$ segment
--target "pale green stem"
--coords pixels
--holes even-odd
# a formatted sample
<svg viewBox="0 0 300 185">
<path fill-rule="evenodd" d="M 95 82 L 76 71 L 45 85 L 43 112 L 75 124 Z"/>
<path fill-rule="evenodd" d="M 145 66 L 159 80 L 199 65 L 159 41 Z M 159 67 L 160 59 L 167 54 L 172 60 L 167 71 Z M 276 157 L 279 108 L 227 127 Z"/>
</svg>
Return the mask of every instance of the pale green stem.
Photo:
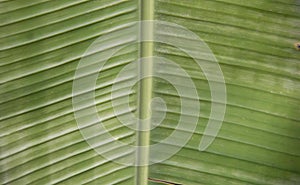
<svg viewBox="0 0 300 185">
<path fill-rule="evenodd" d="M 139 119 L 149 118 L 151 113 L 150 108 L 151 110 L 150 104 L 152 97 L 152 78 L 147 78 L 140 80 L 139 88 L 138 109 L 138 113 Z M 149 153 L 150 135 L 150 131 L 137 131 L 137 146 L 147 146 L 142 148 L 141 148 L 136 151 L 136 156 L 137 164 L 143 164 L 149 161 Z M 153 20 L 154 16 L 154 0 L 140 0 L 140 20 Z M 148 165 L 143 166 L 136 166 L 136 185 L 148 185 Z M 140 58 L 146 57 L 153 56 L 153 42 L 141 42 L 139 50 L 140 50 L 139 55 Z M 153 62 L 148 60 L 147 62 L 141 62 L 139 65 L 139 75 L 143 76 L 147 76 L 152 74 L 152 70 Z M 140 28 L 140 34 L 141 38 L 152 38 L 153 30 L 153 24 L 142 24 Z M 151 123 L 150 118 L 149 121 L 141 123 L 141 122 L 138 123 L 140 128 L 144 127 L 142 124 L 150 125 Z"/>
</svg>

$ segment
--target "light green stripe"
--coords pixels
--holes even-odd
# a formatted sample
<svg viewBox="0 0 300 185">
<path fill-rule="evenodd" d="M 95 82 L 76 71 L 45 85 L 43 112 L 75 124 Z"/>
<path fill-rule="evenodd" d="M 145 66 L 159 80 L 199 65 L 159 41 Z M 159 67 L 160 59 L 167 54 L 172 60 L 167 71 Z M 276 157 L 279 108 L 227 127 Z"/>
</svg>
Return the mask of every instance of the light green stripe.
<svg viewBox="0 0 300 185">
<path fill-rule="evenodd" d="M 152 78 L 145 78 L 140 81 L 139 90 L 138 110 L 139 114 L 139 119 L 149 118 L 151 113 L 150 108 L 150 104 L 152 96 Z M 153 20 L 154 14 L 154 0 L 140 0 L 140 20 Z M 148 166 L 138 166 L 136 169 L 136 185 L 147 185 L 148 179 Z M 153 42 L 144 42 L 140 44 L 140 50 L 139 57 L 141 58 L 146 57 L 153 56 Z M 150 131 L 137 131 L 137 146 L 149 146 L 150 140 Z M 136 156 L 137 164 L 143 164 L 149 161 L 149 147 L 145 147 L 137 150 Z M 147 75 L 147 76 L 152 74 L 152 68 L 153 62 L 148 60 L 144 62 L 139 63 L 139 69 L 141 77 Z M 140 28 L 140 34 L 141 40 L 144 38 L 152 38 L 153 30 L 153 25 L 149 24 L 142 24 Z M 139 127 L 144 127 L 140 124 L 145 124 L 149 125 L 152 123 L 149 121 L 143 123 L 139 122 Z"/>
</svg>

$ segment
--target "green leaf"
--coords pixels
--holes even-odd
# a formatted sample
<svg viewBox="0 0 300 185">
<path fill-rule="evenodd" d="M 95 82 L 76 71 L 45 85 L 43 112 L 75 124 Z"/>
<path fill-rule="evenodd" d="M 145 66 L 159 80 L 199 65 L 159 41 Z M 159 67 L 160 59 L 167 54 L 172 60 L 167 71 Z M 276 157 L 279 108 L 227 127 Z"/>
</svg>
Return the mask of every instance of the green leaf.
<svg viewBox="0 0 300 185">
<path fill-rule="evenodd" d="M 295 1 L 288 2 L 284 1 L 199 1 L 157 0 L 155 8 L 155 19 L 171 22 L 184 26 L 194 32 L 207 43 L 215 55 L 221 67 L 226 81 L 227 97 L 226 115 L 220 131 L 211 146 L 203 152 L 199 152 L 198 147 L 201 140 L 211 112 L 211 99 L 208 84 L 203 73 L 191 58 L 176 48 L 165 45 L 157 44 L 155 48 L 156 55 L 162 56 L 176 62 L 189 73 L 197 86 L 201 107 L 200 118 L 196 130 L 188 144 L 181 149 L 178 153 L 166 161 L 150 166 L 150 177 L 185 184 L 299 184 L 300 165 L 299 132 L 300 134 L 299 119 L 300 67 L 300 53 L 292 46 L 300 37 L 298 29 L 300 24 L 299 9 Z M 155 143 L 160 142 L 176 129 L 180 113 L 178 106 L 178 96 L 175 89 L 162 80 L 156 79 L 154 94 L 162 97 L 168 105 L 168 114 L 162 124 L 151 132 L 151 140 Z M 161 34 L 172 37 L 167 31 Z"/>
<path fill-rule="evenodd" d="M 299 42 L 300 34 L 299 0 L 192 0 L 188 1 L 172 0 L 127 1 L 123 0 L 82 0 L 74 1 L 16 0 L 0 2 L 0 105 L 0 184 L 9 184 L 163 184 L 237 184 L 300 184 L 300 97 L 300 52 L 294 48 L 294 43 Z M 213 105 L 210 83 L 203 69 L 185 52 L 173 46 L 157 42 L 145 42 L 138 44 L 138 36 L 145 37 L 154 34 L 171 40 L 182 39 L 192 50 L 194 40 L 188 36 L 174 35 L 174 30 L 141 27 L 141 32 L 129 32 L 132 22 L 152 19 L 157 20 L 175 23 L 185 27 L 200 37 L 208 46 L 216 58 L 223 73 L 226 84 L 227 98 L 225 117 L 217 136 L 205 151 L 199 151 L 199 144 L 206 136 L 205 131 L 208 127 Z M 92 133 L 91 138 L 85 138 L 75 119 L 85 120 L 90 131 L 98 124 L 88 125 L 93 114 L 88 111 L 80 117 L 75 118 L 74 97 L 83 97 L 87 93 L 74 94 L 73 90 L 76 71 L 81 60 L 88 59 L 92 60 L 105 53 L 124 47 L 114 54 L 105 64 L 97 79 L 94 93 L 97 112 L 106 130 L 112 137 L 128 146 L 165 143 L 166 149 L 154 153 L 147 147 L 137 152 L 128 147 L 116 147 L 113 140 L 107 139 L 104 133 Z M 178 86 L 185 88 L 184 78 L 170 69 L 168 65 L 153 60 L 152 64 L 140 63 L 141 72 L 133 71 L 124 78 L 116 78 L 120 71 L 139 58 L 153 55 L 162 57 L 178 64 L 191 78 L 196 87 L 199 98 L 181 97 L 176 88 L 165 79 L 154 77 L 141 80 L 140 84 L 135 84 L 129 92 L 125 91 L 133 79 L 146 73 L 160 74 L 174 79 Z M 166 114 L 162 122 L 149 132 L 135 131 L 125 126 L 115 111 L 116 106 L 125 115 L 133 113 L 139 118 L 147 118 L 151 114 L 149 104 L 152 97 L 161 97 L 167 106 Z M 169 153 L 168 148 L 181 147 L 178 142 L 164 143 L 164 139 L 170 136 L 175 130 L 192 135 L 188 143 L 170 158 L 148 166 L 137 167 L 124 165 L 108 159 L 129 160 L 139 164 L 144 160 L 153 160 L 153 156 L 163 156 Z M 189 131 L 190 122 L 183 123 L 187 126 L 177 129 L 181 116 L 181 98 L 189 99 L 200 104 L 200 116 L 194 133 Z M 97 53 L 87 56 L 85 52 L 97 38 L 106 38 L 104 46 L 98 48 Z M 152 105 L 152 122 L 159 120 L 164 108 L 162 102 Z M 89 107 L 93 105 L 88 99 L 81 98 L 79 104 Z M 192 105 L 185 105 L 191 112 L 186 117 L 192 117 L 195 109 Z M 97 63 L 87 63 L 86 69 L 97 69 Z M 135 124 L 134 120 L 128 120 L 128 125 Z M 129 102 L 123 102 L 124 96 L 128 97 Z M 96 149 L 88 144 L 98 144 Z M 111 100 L 112 93 L 114 98 L 115 105 Z M 117 88 L 113 89 L 113 84 L 118 84 Z M 98 151 L 102 151 L 106 155 L 100 155 Z M 128 103 L 131 110 L 125 109 Z M 175 139 L 182 139 L 180 134 Z"/>
<path fill-rule="evenodd" d="M 77 126 L 72 107 L 72 87 L 75 71 L 79 61 L 87 48 L 95 39 L 113 31 L 120 31 L 128 27 L 128 23 L 138 20 L 138 5 L 135 1 L 109 0 L 95 1 L 12 1 L 1 3 L 1 44 L 1 93 L 0 99 L 1 105 L 1 151 L 0 178 L 1 184 L 52 184 L 56 183 L 65 184 L 82 184 L 86 183 L 99 184 L 134 184 L 134 168 L 113 163 L 98 154 L 86 143 Z M 100 114 L 106 114 L 105 126 L 122 141 L 132 143 L 134 132 L 119 125 L 111 109 L 109 98 L 114 75 L 126 64 L 137 58 L 137 46 L 132 46 L 114 56 L 105 67 L 95 92 L 97 105 Z M 125 155 L 124 151 L 119 151 L 113 148 L 109 148 L 105 145 L 108 152 L 116 151 L 116 156 Z M 127 44 L 129 39 L 119 41 L 119 44 Z"/>
</svg>

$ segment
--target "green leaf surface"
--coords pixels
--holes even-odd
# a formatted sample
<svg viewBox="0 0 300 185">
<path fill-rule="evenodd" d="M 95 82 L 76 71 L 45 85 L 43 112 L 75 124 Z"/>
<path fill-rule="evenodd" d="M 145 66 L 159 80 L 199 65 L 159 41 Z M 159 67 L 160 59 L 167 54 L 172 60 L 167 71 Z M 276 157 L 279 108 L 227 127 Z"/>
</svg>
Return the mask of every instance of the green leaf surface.
<svg viewBox="0 0 300 185">
<path fill-rule="evenodd" d="M 210 147 L 204 152 L 199 152 L 198 147 L 210 114 L 210 96 L 208 85 L 204 75 L 194 62 L 182 52 L 173 47 L 157 44 L 155 48 L 156 54 L 172 60 L 181 65 L 190 75 L 197 85 L 201 108 L 200 117 L 196 131 L 187 145 L 173 157 L 158 164 L 150 166 L 150 177 L 186 184 L 299 184 L 300 161 L 299 138 L 299 94 L 300 88 L 299 77 L 300 55 L 298 51 L 293 48 L 293 43 L 299 39 L 299 6 L 295 4 L 282 4 L 282 2 L 268 1 L 197 1 L 157 0 L 155 8 L 156 19 L 173 22 L 186 27 L 195 33 L 207 43 L 216 56 L 225 77 L 227 93 L 227 105 L 225 118 L 218 136 Z M 176 128 L 180 114 L 178 107 L 176 91 L 171 91 L 166 82 L 157 79 L 154 93 L 162 97 L 168 103 L 168 114 L 163 123 L 157 129 L 153 130 L 151 138 L 153 142 L 159 142 Z M 164 36 L 177 37 L 165 32 Z"/>
<path fill-rule="evenodd" d="M 3 3 L 1 7 L 1 44 L 1 97 L 1 117 L 1 151 L 0 178 L 1 184 L 134 184 L 134 168 L 121 165 L 108 161 L 93 150 L 86 142 L 79 131 L 73 114 L 72 99 L 72 86 L 75 70 L 80 59 L 89 45 L 97 38 L 110 32 L 125 29 L 128 23 L 138 20 L 138 4 L 133 1 L 112 0 L 96 1 L 15 1 Z M 137 58 L 137 47 L 133 46 L 116 54 L 107 64 L 95 91 L 98 112 L 106 115 L 105 125 L 111 133 L 122 141 L 131 143 L 134 138 L 134 132 L 119 125 L 111 109 L 111 104 L 108 102 L 114 77 L 121 67 Z M 108 143 L 104 146 L 108 152 L 115 152 L 118 157 L 125 155 L 127 151 L 107 147 Z M 128 43 L 128 39 L 119 42 L 120 45 Z"/>
<path fill-rule="evenodd" d="M 187 185 L 244 184 L 295 185 L 300 183 L 300 52 L 294 48 L 294 43 L 300 42 L 300 4 L 298 0 L 149 0 L 139 2 L 135 0 L 80 0 L 76 1 L 60 0 L 14 0 L 0 2 L 0 172 L 0 183 L 21 185 L 28 184 L 147 184 L 162 184 L 164 181 Z M 114 50 L 116 46 L 126 46 L 107 61 L 97 80 L 95 90 L 95 99 L 96 107 L 105 127 L 114 138 L 131 146 L 137 144 L 143 145 L 160 143 L 177 129 L 181 113 L 180 96 L 175 88 L 166 80 L 159 78 L 148 79 L 133 87 L 129 94 L 124 94 L 124 90 L 132 79 L 140 75 L 136 70 L 126 78 L 115 80 L 119 72 L 127 65 L 139 58 L 153 55 L 163 57 L 174 62 L 184 69 L 194 82 L 199 98 L 193 101 L 200 102 L 200 115 L 196 129 L 189 141 L 180 151 L 167 160 L 149 166 L 139 167 L 127 166 L 111 161 L 100 155 L 88 144 L 78 128 L 72 103 L 72 88 L 76 68 L 90 45 L 101 36 L 107 38 L 105 48 L 99 48 L 98 53 L 104 53 Z M 138 36 L 150 30 L 142 27 L 142 33 L 130 33 L 127 29 L 133 21 L 153 19 L 170 22 L 186 27 L 205 41 L 215 56 L 222 70 L 226 84 L 227 96 L 227 104 L 225 116 L 221 129 L 212 144 L 205 151 L 199 152 L 199 145 L 210 117 L 212 106 L 211 95 L 209 83 L 203 71 L 188 54 L 168 44 L 156 43 L 136 43 Z M 167 106 L 166 115 L 162 123 L 148 133 L 136 132 L 122 124 L 115 113 L 110 99 L 113 92 L 119 98 L 129 95 L 129 102 L 118 101 L 117 106 L 122 108 L 129 103 L 131 111 L 124 109 L 123 114 L 135 113 L 141 118 L 149 116 L 148 106 L 151 96 L 163 98 Z M 136 157 L 136 152 L 125 148 L 116 148 L 112 141 L 103 139 L 104 133 L 98 133 L 90 138 L 100 149 L 115 159 L 121 159 L 130 156 L 136 160 L 146 159 L 148 150 L 140 151 Z M 155 66 L 155 60 L 153 70 L 151 65 L 142 65 L 144 71 L 167 76 L 177 79 L 176 85 L 185 87 L 181 76 L 168 70 L 168 65 Z M 182 37 L 163 30 L 154 34 L 171 39 L 181 39 L 193 43 L 188 36 Z M 153 121 L 160 118 L 156 116 L 163 111 L 162 105 L 152 106 Z M 155 155 L 166 155 L 168 151 L 156 151 Z M 112 89 L 112 84 L 121 84 L 118 89 Z M 112 33 L 120 33 L 112 38 L 108 36 Z M 179 145 L 174 141 L 168 147 Z M 192 114 L 194 107 L 187 105 Z M 184 133 L 188 131 L 183 129 L 178 133 Z M 148 181 L 149 177 L 158 181 Z M 82 99 L 83 105 L 88 101 Z"/>
</svg>

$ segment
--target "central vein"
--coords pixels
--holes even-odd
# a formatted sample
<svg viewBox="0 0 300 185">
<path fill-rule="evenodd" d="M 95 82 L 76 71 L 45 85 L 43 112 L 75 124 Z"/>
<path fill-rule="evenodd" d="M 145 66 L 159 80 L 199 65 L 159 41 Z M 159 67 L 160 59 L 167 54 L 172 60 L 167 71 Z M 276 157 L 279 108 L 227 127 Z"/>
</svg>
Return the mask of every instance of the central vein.
<svg viewBox="0 0 300 185">
<path fill-rule="evenodd" d="M 151 111 L 150 112 L 151 107 L 150 104 L 152 97 L 152 77 L 148 77 L 142 79 L 139 84 L 138 107 L 138 115 L 140 120 L 142 120 L 150 117 Z M 136 165 L 148 163 L 149 159 L 150 131 L 137 131 L 137 146 L 144 146 L 139 148 L 136 152 Z M 147 20 L 153 20 L 154 16 L 154 0 L 140 0 L 140 20 L 144 21 Z M 148 164 L 143 166 L 136 166 L 136 185 L 147 185 L 148 177 Z M 153 56 L 153 42 L 141 42 L 139 49 L 139 58 L 149 57 Z M 144 76 L 150 76 L 152 73 L 153 61 L 148 60 L 145 62 L 139 62 L 139 75 Z M 141 24 L 140 29 L 140 39 L 146 38 L 148 39 L 153 37 L 153 24 Z M 151 123 L 151 119 L 147 119 L 147 121 L 139 122 L 138 125 L 139 128 L 143 128 L 146 126 L 140 124 L 146 124 L 149 126 Z"/>
</svg>

